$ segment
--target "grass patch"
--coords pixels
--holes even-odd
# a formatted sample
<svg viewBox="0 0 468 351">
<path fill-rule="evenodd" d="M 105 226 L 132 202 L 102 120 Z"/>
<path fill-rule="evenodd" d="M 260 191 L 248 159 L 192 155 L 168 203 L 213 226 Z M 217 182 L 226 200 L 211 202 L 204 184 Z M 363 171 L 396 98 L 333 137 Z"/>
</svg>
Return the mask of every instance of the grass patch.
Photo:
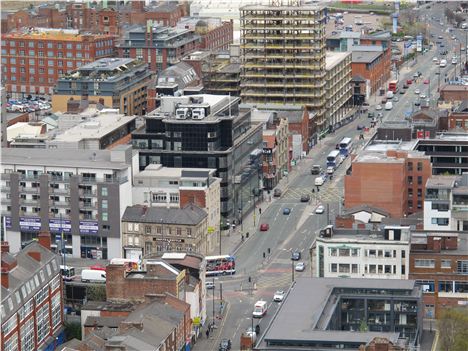
<svg viewBox="0 0 468 351">
<path fill-rule="evenodd" d="M 351 11 L 355 10 L 366 11 L 372 11 L 378 14 L 381 13 L 388 14 L 394 12 L 394 7 L 392 2 L 392 6 L 388 6 L 377 4 L 369 4 L 363 3 L 353 4 L 338 2 L 332 2 L 326 6 L 330 9 L 346 10 Z"/>
</svg>

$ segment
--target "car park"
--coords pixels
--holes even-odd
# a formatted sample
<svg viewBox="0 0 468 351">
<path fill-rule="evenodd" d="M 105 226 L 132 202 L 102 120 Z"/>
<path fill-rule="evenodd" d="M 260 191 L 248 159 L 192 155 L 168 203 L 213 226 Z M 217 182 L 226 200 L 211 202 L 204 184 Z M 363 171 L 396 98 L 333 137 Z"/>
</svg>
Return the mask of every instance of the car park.
<svg viewBox="0 0 468 351">
<path fill-rule="evenodd" d="M 273 299 L 273 301 L 278 302 L 279 302 L 283 301 L 285 293 L 283 292 L 285 291 L 279 290 L 275 292 Z"/>
<path fill-rule="evenodd" d="M 303 202 L 309 202 L 310 200 L 310 195 L 306 194 L 302 194 L 304 195 L 301 195 L 300 201 Z"/>
<path fill-rule="evenodd" d="M 284 216 L 285 215 L 289 215 L 291 213 L 291 209 L 289 208 L 284 208 L 283 211 Z"/>
<path fill-rule="evenodd" d="M 324 206 L 322 205 L 320 205 L 316 208 L 315 213 L 318 214 L 323 214 L 325 210 Z"/>
<path fill-rule="evenodd" d="M 300 260 L 301 256 L 301 253 L 298 251 L 293 251 L 291 255 L 291 260 L 296 261 Z"/>
<path fill-rule="evenodd" d="M 301 272 L 305 270 L 305 264 L 304 262 L 301 262 L 297 263 L 295 267 L 295 271 Z"/>
<path fill-rule="evenodd" d="M 275 190 L 274 188 L 273 196 L 275 197 L 279 197 L 283 194 L 282 193 L 281 189 L 276 188 Z"/>
</svg>

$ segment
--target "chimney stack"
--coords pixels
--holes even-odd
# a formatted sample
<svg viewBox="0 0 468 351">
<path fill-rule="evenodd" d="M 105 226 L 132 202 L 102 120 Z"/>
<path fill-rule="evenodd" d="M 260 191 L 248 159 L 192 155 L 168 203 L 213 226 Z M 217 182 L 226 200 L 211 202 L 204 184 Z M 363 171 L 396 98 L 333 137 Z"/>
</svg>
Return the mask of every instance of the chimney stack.
<svg viewBox="0 0 468 351">
<path fill-rule="evenodd" d="M 6 289 L 10 288 L 9 287 L 9 273 L 8 271 L 4 271 L 2 266 L 1 277 L 1 286 Z"/>
<path fill-rule="evenodd" d="M 2 241 L 1 244 L 1 252 L 4 253 L 9 253 L 9 243 L 6 241 Z"/>
<path fill-rule="evenodd" d="M 50 232 L 46 231 L 41 231 L 38 236 L 38 240 L 39 244 L 48 250 L 52 249 L 51 248 L 51 237 Z"/>
</svg>

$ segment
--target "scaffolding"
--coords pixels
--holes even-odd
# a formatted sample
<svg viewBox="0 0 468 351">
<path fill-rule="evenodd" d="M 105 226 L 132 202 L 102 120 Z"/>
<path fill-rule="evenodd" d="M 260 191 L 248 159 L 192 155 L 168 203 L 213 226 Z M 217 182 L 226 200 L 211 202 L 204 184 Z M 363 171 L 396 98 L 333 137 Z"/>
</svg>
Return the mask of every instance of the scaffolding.
<svg viewBox="0 0 468 351">
<path fill-rule="evenodd" d="M 241 70 L 240 74 L 241 84 L 241 95 L 243 102 L 256 105 L 268 104 L 293 105 L 305 106 L 317 113 L 316 122 L 318 126 L 324 123 L 326 103 L 326 87 L 325 16 L 323 7 L 315 5 L 300 5 L 300 1 L 289 1 L 288 6 L 283 6 L 281 0 L 269 6 L 261 5 L 249 5 L 240 9 L 241 39 Z"/>
</svg>

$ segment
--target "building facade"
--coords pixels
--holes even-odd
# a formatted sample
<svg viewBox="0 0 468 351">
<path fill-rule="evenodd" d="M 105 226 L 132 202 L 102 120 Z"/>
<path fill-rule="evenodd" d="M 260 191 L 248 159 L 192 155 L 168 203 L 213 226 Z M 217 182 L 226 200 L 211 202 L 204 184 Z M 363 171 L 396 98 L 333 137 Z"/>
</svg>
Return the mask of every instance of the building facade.
<svg viewBox="0 0 468 351">
<path fill-rule="evenodd" d="M 142 115 L 146 113 L 147 95 L 147 87 L 151 79 L 151 74 L 147 69 L 147 65 L 140 61 L 133 59 L 111 58 L 104 58 L 81 67 L 77 70 L 60 78 L 57 82 L 52 99 L 52 112 L 67 111 L 67 104 L 70 99 L 78 100 L 85 99 L 96 102 L 98 102 L 107 107 L 119 109 L 119 112 L 125 115 Z"/>
<path fill-rule="evenodd" d="M 351 166 L 347 171 L 345 177 L 345 206 L 349 208 L 362 205 L 368 205 L 388 211 L 392 217 L 401 218 L 409 214 L 423 210 L 425 192 L 424 188 L 427 180 L 431 176 L 432 170 L 430 158 L 421 152 L 385 149 L 379 151 L 371 145 L 352 160 Z"/>
<path fill-rule="evenodd" d="M 262 126 L 251 124 L 251 109 L 239 109 L 239 98 L 210 95 L 194 95 L 179 97 L 161 97 L 161 107 L 146 115 L 146 128 L 135 131 L 132 136 L 133 143 L 139 146 L 140 167 L 142 171 L 148 164 L 155 163 L 161 164 L 165 167 L 200 168 L 216 169 L 216 177 L 221 178 L 220 196 L 221 206 L 221 213 L 224 217 L 228 216 L 234 219 L 252 209 L 261 194 L 262 184 Z"/>
<path fill-rule="evenodd" d="M 268 190 L 272 190 L 284 176 L 288 174 L 290 168 L 289 165 L 289 136 L 288 119 L 283 118 L 270 129 L 268 128 L 263 131 L 263 180 L 264 188 Z"/>
<path fill-rule="evenodd" d="M 205 50 L 210 50 L 214 51 L 219 50 L 227 50 L 232 42 L 233 40 L 233 20 L 227 21 L 223 21 L 219 18 L 201 17 L 184 17 L 179 20 L 176 27 L 179 29 L 188 29 L 199 35 L 201 39 L 200 49 Z"/>
<path fill-rule="evenodd" d="M 195 205 L 190 205 L 180 208 L 149 207 L 136 205 L 137 206 L 127 207 L 122 218 L 122 234 L 123 252 L 126 258 L 139 258 L 154 253 L 159 253 L 168 251 L 187 252 L 193 252 L 207 255 L 208 251 L 208 240 L 207 213 L 201 208 Z"/>
<path fill-rule="evenodd" d="M 122 40 L 117 46 L 117 50 L 119 57 L 137 59 L 146 62 L 150 71 L 158 73 L 170 66 L 180 62 L 185 55 L 197 50 L 200 46 L 201 39 L 199 35 L 190 30 L 159 26 L 150 23 L 145 27 L 131 27 L 125 32 Z"/>
<path fill-rule="evenodd" d="M 277 110 L 281 110 L 281 105 L 294 105 L 305 106 L 310 110 L 314 111 L 317 126 L 320 131 L 326 130 L 326 76 L 325 43 L 325 15 L 324 8 L 315 5 L 279 6 L 259 5 L 248 5 L 240 8 L 241 26 L 241 95 L 243 102 L 259 108 L 266 104 L 275 105 Z"/>
<path fill-rule="evenodd" d="M 15 350 L 19 351 L 34 350 L 53 350 L 65 341 L 63 307 L 64 297 L 59 257 L 50 251 L 50 233 L 46 232 L 40 234 L 38 242 L 33 242 L 14 255 L 10 254 L 8 243 L 2 241 L 1 248 L 1 264 L 2 268 L 1 277 L 1 334 L 2 350 L 8 351 Z"/>
<path fill-rule="evenodd" d="M 17 252 L 25 245 L 36 238 L 40 231 L 50 231 L 54 242 L 52 246 L 56 251 L 65 252 L 73 257 L 109 259 L 115 257 L 121 257 L 121 240 L 120 219 L 127 206 L 131 205 L 132 150 L 130 146 L 120 146 L 111 151 L 103 150 L 83 150 L 79 151 L 63 149 L 37 149 L 7 148 L 2 149 L 1 180 L 2 193 L 1 202 L 2 219 L 5 220 L 8 239 L 13 252 Z"/>
<path fill-rule="evenodd" d="M 193 204 L 204 209 L 207 213 L 207 252 L 212 253 L 219 248 L 220 228 L 220 179 L 215 177 L 216 169 L 193 169 L 171 168 L 163 167 L 159 164 L 150 164 L 144 170 L 134 175 L 133 198 L 133 204 L 138 204 L 159 207 L 164 207 L 183 208 L 188 205 Z"/>
<path fill-rule="evenodd" d="M 311 251 L 312 271 L 316 277 L 337 278 L 394 279 L 408 279 L 409 267 L 409 255 L 411 234 L 408 227 L 386 227 L 381 231 L 342 229 L 337 229 L 330 225 L 320 231 L 320 236 L 317 237 Z"/>
<path fill-rule="evenodd" d="M 462 305 L 466 305 L 468 298 L 468 253 L 466 249 L 468 246 L 468 240 L 466 232 L 458 231 L 435 232 L 429 231 L 422 232 L 413 232 L 410 257 L 409 278 L 415 280 L 422 287 L 424 304 L 424 316 L 427 318 L 439 318 L 441 313 L 444 308 L 455 308 Z"/>
<path fill-rule="evenodd" d="M 426 187 L 426 195 L 424 207 L 424 230 L 443 231 L 451 230 L 456 231 L 464 231 L 468 230 L 468 217 L 467 213 L 468 207 L 468 173 L 465 173 L 461 176 L 435 176 L 427 180 Z"/>
<path fill-rule="evenodd" d="M 107 35 L 81 34 L 76 30 L 69 30 L 45 28 L 30 28 L 15 32 L 2 34 L 2 77 L 7 93 L 14 98 L 21 98 L 31 95 L 53 95 L 53 88 L 60 76 L 77 69 L 100 58 L 113 56 L 114 46 L 114 37 Z"/>
</svg>

